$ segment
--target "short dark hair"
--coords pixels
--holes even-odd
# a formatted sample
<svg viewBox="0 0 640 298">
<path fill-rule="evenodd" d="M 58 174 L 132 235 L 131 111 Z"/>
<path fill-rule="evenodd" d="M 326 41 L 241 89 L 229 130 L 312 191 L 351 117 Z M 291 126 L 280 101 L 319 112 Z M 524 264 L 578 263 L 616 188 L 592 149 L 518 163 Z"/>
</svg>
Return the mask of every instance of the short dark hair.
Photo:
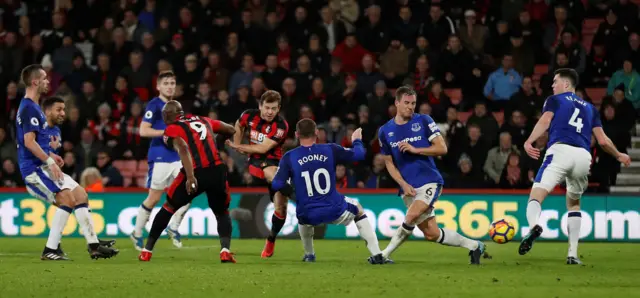
<svg viewBox="0 0 640 298">
<path fill-rule="evenodd" d="M 260 105 L 261 105 L 265 103 L 270 103 L 277 102 L 280 106 L 281 104 L 281 96 L 277 91 L 271 90 L 267 90 L 269 91 L 264 92 L 260 98 L 259 101 Z"/>
<path fill-rule="evenodd" d="M 296 133 L 297 131 L 299 139 L 306 138 L 312 138 L 316 136 L 316 131 L 317 127 L 315 122 L 312 119 L 306 118 L 299 121 L 298 122 L 296 126 Z"/>
<path fill-rule="evenodd" d="M 414 89 L 409 86 L 405 86 L 407 85 L 399 87 L 396 91 L 395 98 L 398 102 L 404 95 L 410 96 L 412 96 L 416 95 L 416 93 Z"/>
<path fill-rule="evenodd" d="M 568 79 L 573 87 L 577 86 L 579 82 L 579 76 L 576 70 L 569 68 L 561 68 L 554 71 L 554 75 L 557 75 L 562 78 L 567 79 Z"/>
<path fill-rule="evenodd" d="M 157 78 L 157 82 L 159 82 L 163 80 L 163 79 L 170 78 L 174 78 L 175 80 L 176 76 L 175 73 L 172 71 L 164 71 L 159 74 Z"/>
<path fill-rule="evenodd" d="M 51 108 L 55 103 L 63 103 L 64 105 L 65 101 L 62 98 L 53 96 L 55 97 L 50 97 L 45 99 L 42 104 L 42 106 L 43 110 L 47 110 Z"/>
<path fill-rule="evenodd" d="M 25 87 L 30 87 L 31 83 L 31 82 L 34 78 L 34 76 L 38 74 L 40 70 L 44 70 L 43 69 L 42 65 L 38 64 L 32 64 L 27 66 L 22 70 L 20 78 Z"/>
</svg>

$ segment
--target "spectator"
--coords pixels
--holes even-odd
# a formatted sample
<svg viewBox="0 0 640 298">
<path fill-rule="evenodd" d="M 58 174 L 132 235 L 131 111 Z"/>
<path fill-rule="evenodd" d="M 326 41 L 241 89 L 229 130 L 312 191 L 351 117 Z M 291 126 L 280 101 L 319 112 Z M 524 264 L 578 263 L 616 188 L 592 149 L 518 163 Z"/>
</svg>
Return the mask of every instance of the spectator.
<svg viewBox="0 0 640 298">
<path fill-rule="evenodd" d="M 518 110 L 514 110 L 509 121 L 504 123 L 501 128 L 501 131 L 510 133 L 513 142 L 518 148 L 522 149 L 525 142 L 529 135 L 529 130 L 527 126 L 527 120 L 523 113 Z"/>
<path fill-rule="evenodd" d="M 416 40 L 416 48 L 411 49 L 409 57 L 409 68 L 416 66 L 418 60 L 422 55 L 426 56 L 428 61 L 431 62 L 437 61 L 439 56 L 439 51 L 432 48 L 429 44 L 427 39 L 423 36 L 419 36 Z"/>
<path fill-rule="evenodd" d="M 484 25 L 477 23 L 476 18 L 477 18 L 475 10 L 468 9 L 470 10 L 465 11 L 464 16 L 465 17 L 464 22 L 460 26 L 459 31 L 460 38 L 462 45 L 474 55 L 479 56 L 483 54 L 485 46 L 485 42 L 488 37 L 488 29 Z"/>
<path fill-rule="evenodd" d="M 433 81 L 430 86 L 430 90 L 428 94 L 427 99 L 424 103 L 428 103 L 433 109 L 433 118 L 438 122 L 443 122 L 446 116 L 446 110 L 449 106 L 453 106 L 455 108 L 460 108 L 460 104 L 456 105 L 452 105 L 450 98 L 445 94 L 439 81 Z"/>
<path fill-rule="evenodd" d="M 0 101 L 3 105 L 2 114 L 7 116 L 3 117 L 0 121 L 1 126 L 12 127 L 9 129 L 13 129 L 16 118 L 20 100 L 18 97 L 18 87 L 16 82 L 10 81 L 6 86 L 6 91 L 4 100 Z"/>
<path fill-rule="evenodd" d="M 599 26 L 597 31 L 594 37 L 594 40 L 601 40 L 603 41 L 608 52 L 614 52 L 620 48 L 624 47 L 625 41 L 624 43 L 625 38 L 628 34 L 628 29 L 623 23 L 618 21 L 617 13 L 613 10 L 609 9 L 605 19 Z"/>
<path fill-rule="evenodd" d="M 238 34 L 234 32 L 229 32 L 227 36 L 227 40 L 226 45 L 224 51 L 222 55 L 223 67 L 227 69 L 231 72 L 237 71 L 242 65 L 244 61 L 245 54 L 245 50 L 241 46 L 238 39 Z"/>
<path fill-rule="evenodd" d="M 607 52 L 605 46 L 605 52 L 608 56 L 608 58 L 612 59 L 614 64 L 611 66 L 615 69 L 623 67 L 624 61 L 628 59 L 632 62 L 633 65 L 640 65 L 640 35 L 635 32 L 630 32 L 628 39 L 628 43 L 612 52 L 611 50 Z M 604 41 L 599 41 L 597 42 L 604 45 Z M 593 43 L 596 43 L 595 39 Z M 611 55 L 615 53 L 615 56 Z"/>
<path fill-rule="evenodd" d="M 627 148 L 630 144 L 630 139 L 629 128 L 623 119 L 619 118 L 618 109 L 612 104 L 608 103 L 603 105 L 602 115 L 603 115 L 602 121 L 603 129 L 607 135 L 612 141 L 620 152 L 627 153 Z M 615 157 L 609 156 L 610 157 L 601 156 L 601 163 L 605 166 L 604 170 L 608 178 L 607 185 L 616 185 L 617 179 L 617 175 L 620 171 L 621 167 L 620 164 Z"/>
<path fill-rule="evenodd" d="M 80 170 L 77 166 L 74 154 L 70 151 L 66 151 L 63 155 L 64 165 L 61 169 L 64 173 L 70 176 L 74 181 L 78 181 L 79 175 L 79 170 Z"/>
<path fill-rule="evenodd" d="M 251 97 L 249 91 L 249 85 L 246 83 L 242 83 L 238 88 L 236 93 L 237 94 L 231 97 L 231 105 L 233 110 L 233 114 L 236 118 L 236 119 L 240 117 L 241 113 L 249 109 L 254 109 L 258 108 L 258 105 L 256 99 Z"/>
<path fill-rule="evenodd" d="M 361 43 L 364 48 L 378 56 L 384 51 L 385 51 L 389 43 L 389 39 L 391 35 L 390 30 L 381 20 L 381 8 L 377 5 L 372 5 L 367 8 L 366 12 L 367 20 L 365 25 L 358 28 L 357 35 Z"/>
<path fill-rule="evenodd" d="M 399 18 L 396 23 L 392 25 L 391 30 L 391 38 L 398 41 L 408 47 L 412 47 L 415 41 L 421 27 L 420 24 L 416 23 L 412 21 L 412 12 L 410 6 L 404 6 L 399 8 Z"/>
<path fill-rule="evenodd" d="M 353 177 L 348 171 L 345 165 L 343 164 L 337 164 L 336 167 L 336 187 L 339 189 L 354 188 L 357 186 Z"/>
<path fill-rule="evenodd" d="M 269 49 L 264 47 L 264 36 L 262 27 L 253 21 L 253 11 L 246 9 L 241 12 L 240 23 L 239 21 L 234 31 L 238 32 L 240 38 L 244 43 L 248 52 L 252 53 L 256 61 L 265 61 Z"/>
<path fill-rule="evenodd" d="M 212 96 L 209 84 L 205 81 L 201 81 L 198 85 L 198 91 L 196 95 L 193 103 L 192 114 L 202 116 L 208 115 L 209 111 L 213 110 L 215 106 Z"/>
<path fill-rule="evenodd" d="M 369 143 L 373 140 L 375 135 L 377 131 L 378 126 L 375 126 L 370 120 L 370 112 L 369 107 L 365 105 L 361 105 L 358 109 L 357 122 L 357 127 L 362 128 L 363 132 L 362 133 L 363 139 L 362 139 L 365 144 Z M 347 147 L 351 147 L 351 139 L 347 138 L 349 143 Z M 350 133 L 347 133 L 347 137 L 351 135 Z"/>
<path fill-rule="evenodd" d="M 426 55 L 422 55 L 416 62 L 414 72 L 408 75 L 402 84 L 412 86 L 416 92 L 419 100 L 424 100 L 426 97 L 429 90 L 430 85 L 434 80 L 434 73 L 431 71 L 429 61 Z"/>
<path fill-rule="evenodd" d="M 149 144 L 148 139 L 141 138 L 139 131 L 140 126 L 142 122 L 142 103 L 139 101 L 134 101 L 130 107 L 130 112 L 128 116 L 120 121 L 120 127 L 121 131 L 120 135 L 119 146 L 117 152 L 127 159 L 132 159 L 141 160 L 145 159 Z"/>
<path fill-rule="evenodd" d="M 326 94 L 324 91 L 324 84 L 321 78 L 318 77 L 313 80 L 311 93 L 307 102 L 311 107 L 314 112 L 315 116 L 315 121 L 318 123 L 323 123 L 327 121 L 329 116 L 332 112 L 330 109 L 329 102 Z"/>
<path fill-rule="evenodd" d="M 471 160 L 467 154 L 463 154 L 459 159 L 456 173 L 449 178 L 445 183 L 449 184 L 448 187 L 455 188 L 465 189 L 482 188 L 485 186 L 481 175 L 473 169 L 473 164 Z"/>
<path fill-rule="evenodd" d="M 362 59 L 365 55 L 370 54 L 366 49 L 359 44 L 354 34 L 348 34 L 345 40 L 336 46 L 332 53 L 333 56 L 341 59 L 343 66 L 342 70 L 346 72 L 356 72 L 362 70 Z"/>
<path fill-rule="evenodd" d="M 358 188 L 367 188 L 371 189 L 378 188 L 397 188 L 397 185 L 386 169 L 383 155 L 378 154 L 374 156 L 371 172 L 367 173 L 358 180 L 357 184 Z"/>
<path fill-rule="evenodd" d="M 451 34 L 455 34 L 455 27 L 453 21 L 447 16 L 445 16 L 441 6 L 438 4 L 433 3 L 430 8 L 428 20 L 423 25 L 422 30 L 422 35 L 426 37 L 430 45 L 436 48 L 442 48 Z"/>
<path fill-rule="evenodd" d="M 508 103 L 508 101 L 519 89 L 522 84 L 522 78 L 518 72 L 517 73 L 513 67 L 513 56 L 507 54 L 502 59 L 502 67 L 491 74 L 484 88 L 484 96 L 491 100 L 495 110 L 504 109 Z"/>
<path fill-rule="evenodd" d="M 242 186 L 242 176 L 237 165 L 235 164 L 234 159 L 230 157 L 226 151 L 220 150 L 220 157 L 222 161 L 227 167 L 227 179 L 231 187 L 235 187 Z"/>
<path fill-rule="evenodd" d="M 514 68 L 521 76 L 525 76 L 532 75 L 534 70 L 535 64 L 535 55 L 534 48 L 529 45 L 525 45 L 522 33 L 517 31 L 513 31 L 510 38 L 511 44 L 511 53 L 513 58 L 514 64 Z"/>
<path fill-rule="evenodd" d="M 545 34 L 543 40 L 544 49 L 548 49 L 550 54 L 556 53 L 556 48 L 561 42 L 561 36 L 563 32 L 568 31 L 574 32 L 578 32 L 576 28 L 572 24 L 568 22 L 567 18 L 568 18 L 567 10 L 564 6 L 559 5 L 554 7 L 555 22 L 549 23 L 547 24 Z"/>
<path fill-rule="evenodd" d="M 638 17 L 639 15 L 638 10 L 638 6 L 630 0 L 619 0 L 610 7 L 619 16 L 620 22 L 629 28 L 636 28 L 638 21 Z"/>
<path fill-rule="evenodd" d="M 112 42 L 112 38 L 113 32 L 115 26 L 114 17 L 106 17 L 103 22 L 103 25 L 99 28 L 97 30 L 94 36 L 97 46 L 101 47 L 105 47 Z"/>
<path fill-rule="evenodd" d="M 289 123 L 297 123 L 298 118 L 299 106 L 304 100 L 303 94 L 297 91 L 297 85 L 294 79 L 290 78 L 286 78 L 283 82 L 282 87 L 283 92 L 281 93 L 282 99 L 282 109 L 285 114 L 286 118 Z M 294 130 L 289 129 L 289 132 L 293 135 Z"/>
<path fill-rule="evenodd" d="M 492 182 L 496 185 L 500 183 L 502 172 L 509 157 L 512 152 L 520 153 L 516 146 L 512 144 L 512 140 L 511 135 L 507 132 L 501 132 L 499 140 L 499 146 L 493 148 L 489 150 L 486 162 L 484 164 L 484 172 Z"/>
<path fill-rule="evenodd" d="M 8 32 L 4 38 L 4 45 L 0 49 L 0 65 L 4 73 L 10 77 L 17 77 L 21 70 L 21 64 L 20 64 L 23 60 L 23 49 L 16 43 L 18 42 L 16 34 L 12 32 Z"/>
<path fill-rule="evenodd" d="M 314 34 L 315 35 L 311 35 L 309 42 L 309 48 L 306 52 L 311 64 L 311 71 L 316 74 L 320 74 L 325 75 L 329 73 L 330 65 L 329 67 L 331 57 L 329 53 L 325 48 L 321 46 L 321 42 L 318 36 Z"/>
<path fill-rule="evenodd" d="M 129 56 L 133 49 L 133 44 L 129 41 L 126 40 L 126 33 L 123 28 L 118 27 L 113 30 L 112 42 L 107 45 L 103 48 L 99 47 L 96 47 L 98 53 L 101 52 L 106 52 L 110 58 L 111 66 L 110 68 L 116 73 L 119 73 L 126 65 L 128 61 Z"/>
<path fill-rule="evenodd" d="M 127 78 L 121 75 L 116 78 L 115 84 L 115 88 L 111 94 L 110 100 L 108 100 L 108 104 L 112 109 L 112 115 L 114 119 L 118 119 L 124 116 L 128 111 L 128 104 L 133 101 L 134 95 L 129 88 Z M 178 98 L 177 94 L 175 97 Z"/>
<path fill-rule="evenodd" d="M 99 106 L 98 111 L 98 118 L 94 120 L 89 120 L 88 126 L 97 137 L 100 142 L 105 145 L 113 149 L 118 146 L 118 140 L 120 136 L 120 123 L 114 120 L 115 118 L 111 117 L 112 114 L 111 109 L 108 104 L 104 103 Z"/>
<path fill-rule="evenodd" d="M 615 72 L 609 81 L 607 91 L 607 95 L 613 95 L 614 89 L 622 84 L 624 88 L 624 95 L 633 105 L 636 109 L 640 108 L 640 75 L 635 69 L 630 59 L 625 59 L 622 69 Z"/>
<path fill-rule="evenodd" d="M 613 64 L 612 60 L 606 53 L 604 44 L 600 43 L 595 43 L 592 45 L 592 49 L 591 53 L 587 59 L 587 65 L 586 70 L 584 75 L 586 84 L 593 86 L 602 87 L 606 86 L 612 75 Z"/>
<path fill-rule="evenodd" d="M 309 94 L 311 90 L 311 84 L 315 76 L 311 69 L 311 63 L 308 56 L 302 55 L 298 58 L 297 63 L 297 70 L 290 72 L 296 82 L 297 90 L 302 94 Z"/>
<path fill-rule="evenodd" d="M 613 96 L 605 99 L 605 103 L 612 104 L 615 108 L 615 116 L 617 125 L 621 127 L 625 134 L 627 142 L 621 143 L 617 143 L 617 145 L 627 145 L 622 148 L 626 148 L 632 144 L 629 143 L 631 138 L 630 133 L 634 126 L 637 111 L 634 111 L 634 108 L 631 102 L 625 97 L 624 88 L 621 83 L 614 91 Z"/>
<path fill-rule="evenodd" d="M 293 51 L 303 50 L 306 46 L 313 28 L 313 24 L 308 18 L 308 12 L 304 6 L 297 6 L 295 9 L 293 22 L 290 25 L 287 30 L 287 37 Z"/>
<path fill-rule="evenodd" d="M 198 84 L 202 77 L 202 70 L 198 68 L 198 57 L 194 54 L 190 54 L 185 57 L 184 64 L 184 72 L 179 74 L 178 76 L 180 83 L 184 86 L 184 90 L 185 96 L 189 98 L 193 98 L 197 92 Z M 136 93 L 140 96 L 139 92 Z"/>
<path fill-rule="evenodd" d="M 371 120 L 373 124 L 377 127 L 381 126 L 385 122 L 389 119 L 386 115 L 388 110 L 389 106 L 393 105 L 394 99 L 389 93 L 385 84 L 384 81 L 378 81 L 374 88 L 374 92 L 367 95 L 368 102 L 367 106 L 368 106 L 370 110 Z"/>
<path fill-rule="evenodd" d="M 121 76 L 126 77 L 128 87 L 132 89 L 144 102 L 150 99 L 149 92 L 150 84 L 152 76 L 151 69 L 144 67 L 143 63 L 143 59 L 142 52 L 138 51 L 133 51 L 129 56 L 129 65 L 124 68 L 121 72 Z"/>
<path fill-rule="evenodd" d="M 443 83 L 446 88 L 450 88 L 465 85 L 472 79 L 473 72 L 477 70 L 479 71 L 475 66 L 475 62 L 472 54 L 461 46 L 459 38 L 455 35 L 449 36 L 448 45 L 441 55 L 440 55 L 438 77 L 444 79 Z"/>
<path fill-rule="evenodd" d="M 374 85 L 379 81 L 384 80 L 384 78 L 375 68 L 375 63 L 373 55 L 365 55 L 362 60 L 363 71 L 357 73 L 357 85 L 358 91 L 364 94 L 368 94 L 374 91 Z"/>
<path fill-rule="evenodd" d="M 253 79 L 257 74 L 254 70 L 254 62 L 253 58 L 250 54 L 246 54 L 243 59 L 242 68 L 237 71 L 231 76 L 229 84 L 229 94 L 235 94 L 240 85 L 244 84 L 248 85 Z"/>
<path fill-rule="evenodd" d="M 203 77 L 210 85 L 213 91 L 217 92 L 218 91 L 227 89 L 229 78 L 229 70 L 223 67 L 220 63 L 220 54 L 217 52 L 210 52 L 207 58 L 208 63 L 204 71 Z"/>
<path fill-rule="evenodd" d="M 87 80 L 94 80 L 95 76 L 95 72 L 86 65 L 84 56 L 79 52 L 74 55 L 72 63 L 73 63 L 72 68 L 70 74 L 66 76 L 65 80 L 67 84 L 73 93 L 78 94 L 82 92 L 83 87 L 83 83 Z M 146 78 L 148 82 L 151 78 Z"/>
<path fill-rule="evenodd" d="M 329 51 L 333 51 L 337 44 L 339 44 L 346 37 L 347 31 L 345 25 L 340 21 L 335 20 L 333 11 L 331 10 L 329 6 L 323 6 L 320 12 L 321 17 L 321 21 L 318 25 L 315 31 L 318 35 L 322 44 Z"/>
<path fill-rule="evenodd" d="M 497 59 L 503 56 L 507 53 L 510 48 L 511 42 L 510 43 L 509 25 L 507 21 L 501 19 L 496 25 L 496 29 L 491 31 L 491 33 L 487 43 L 486 44 L 486 53 L 490 55 L 490 58 Z"/>
<path fill-rule="evenodd" d="M 349 75 L 346 79 L 346 88 L 342 95 L 333 99 L 333 102 L 338 103 L 337 108 L 334 112 L 342 119 L 345 120 L 355 121 L 356 119 L 357 110 L 359 106 L 366 103 L 366 99 L 365 95 L 357 90 L 357 83 L 356 79 L 354 75 Z"/>
<path fill-rule="evenodd" d="M 52 56 L 54 69 L 56 73 L 65 76 L 71 73 L 73 69 L 73 60 L 77 55 L 81 55 L 79 50 L 75 46 L 71 36 L 64 36 L 61 47 L 55 49 Z"/>
<path fill-rule="evenodd" d="M 568 54 L 570 68 L 574 68 L 581 76 L 584 72 L 586 67 L 586 51 L 582 45 L 578 41 L 576 37 L 573 32 L 569 30 L 565 30 L 561 36 L 561 41 L 556 48 L 556 52 L 563 52 Z"/>
<path fill-rule="evenodd" d="M 540 87 L 543 91 L 543 95 L 549 94 L 551 91 L 554 76 L 554 72 L 558 69 L 563 68 L 570 68 L 569 63 L 568 54 L 564 52 L 557 52 L 555 55 L 555 63 L 552 65 L 550 65 L 548 73 L 542 77 L 540 83 Z"/>
<path fill-rule="evenodd" d="M 353 32 L 355 24 L 359 17 L 359 11 L 360 11 L 358 3 L 356 0 L 329 0 L 329 6 L 338 20 L 344 23 L 348 32 Z"/>
<path fill-rule="evenodd" d="M 3 187 L 19 187 L 25 185 L 20 174 L 17 168 L 15 161 L 10 159 L 4 159 L 2 165 L 2 170 L 0 173 L 0 185 Z"/>
<path fill-rule="evenodd" d="M 153 37 L 156 42 L 161 45 L 169 45 L 172 41 L 172 31 L 170 27 L 170 23 L 167 17 L 162 17 L 158 23 L 158 27 L 153 33 Z M 173 36 L 177 37 L 180 35 L 176 36 L 175 35 Z"/>
<path fill-rule="evenodd" d="M 46 52 L 44 50 L 44 45 L 42 41 L 42 37 L 40 35 L 36 35 L 31 37 L 31 41 L 29 45 L 23 55 L 22 66 L 26 65 L 35 64 L 41 63 Z"/>
<path fill-rule="evenodd" d="M 482 133 L 482 137 L 484 142 L 489 146 L 493 146 L 498 134 L 499 128 L 498 124 L 495 118 L 490 114 L 488 112 L 486 104 L 483 102 L 476 102 L 474 108 L 473 113 L 467 121 L 467 127 L 474 125 L 479 126 Z M 474 163 L 475 164 L 485 164 L 483 163 Z"/>
<path fill-rule="evenodd" d="M 84 170 L 81 175 L 80 181 L 80 185 L 89 193 L 102 192 L 104 191 L 104 185 L 102 181 L 103 179 L 98 169 L 94 167 L 89 167 Z"/>
<path fill-rule="evenodd" d="M 142 28 L 149 30 L 142 34 L 144 39 L 144 35 L 149 33 L 155 31 L 158 19 L 156 17 L 156 1 L 146 1 L 144 9 L 139 13 L 137 17 L 138 21 L 142 26 L 141 30 L 142 32 Z M 211 24 L 211 22 L 208 23 Z"/>
<path fill-rule="evenodd" d="M 532 19 L 538 22 L 543 23 L 547 21 L 547 18 L 548 6 L 545 0 L 532 0 L 527 4 L 526 5 L 526 11 L 531 15 L 531 19 Z"/>
<path fill-rule="evenodd" d="M 533 85 L 533 79 L 529 76 L 523 77 L 522 85 L 517 93 L 512 96 L 505 110 L 504 117 L 509 120 L 513 111 L 518 110 L 522 112 L 529 121 L 534 118 L 536 112 L 541 111 L 545 100 L 539 95 Z"/>
<path fill-rule="evenodd" d="M 5 129 L 0 126 L 0 160 L 11 159 L 9 160 L 18 161 L 17 150 L 16 151 L 17 146 L 15 142 L 9 138 Z"/>
<path fill-rule="evenodd" d="M 507 162 L 502 173 L 500 180 L 499 187 L 505 189 L 524 189 L 529 188 L 531 184 L 528 179 L 527 175 L 527 171 L 521 166 L 520 161 L 520 157 L 519 153 L 515 152 L 511 152 L 508 157 Z"/>
<path fill-rule="evenodd" d="M 448 148 L 456 148 L 460 147 L 465 140 L 466 134 L 466 129 L 463 123 L 458 120 L 458 115 L 457 110 L 453 107 L 449 107 L 447 110 L 447 115 L 446 122 L 444 125 L 445 129 L 441 130 L 446 132 L 445 138 L 448 142 Z"/>
<path fill-rule="evenodd" d="M 289 43 L 288 39 L 285 35 L 281 35 L 283 36 L 278 37 L 277 44 L 277 57 L 278 65 L 287 71 L 289 71 L 291 68 L 292 55 L 296 52 L 291 50 L 292 49 Z"/>
<path fill-rule="evenodd" d="M 329 96 L 335 96 L 342 93 L 346 87 L 345 82 L 346 76 L 342 70 L 342 63 L 340 59 L 336 57 L 333 57 L 330 66 L 330 74 L 324 77 L 323 80 L 325 87 L 325 93 Z"/>
<path fill-rule="evenodd" d="M 234 123 L 238 119 L 233 108 L 230 103 L 230 96 L 226 90 L 219 90 L 217 96 L 216 111 L 217 111 L 221 121 L 228 123 Z"/>
<path fill-rule="evenodd" d="M 262 71 L 261 76 L 263 79 L 267 88 L 274 90 L 280 90 L 283 82 L 287 75 L 287 71 L 278 65 L 278 59 L 276 55 L 272 54 L 267 56 L 265 69 Z"/>
<path fill-rule="evenodd" d="M 148 30 L 145 26 L 139 22 L 137 15 L 131 9 L 127 9 L 124 13 L 124 18 L 122 24 L 127 33 L 127 40 L 132 42 L 136 45 L 141 44 L 142 40 L 142 35 Z"/>
<path fill-rule="evenodd" d="M 57 11 L 52 14 L 51 19 L 51 23 L 52 27 L 50 30 L 46 29 L 41 31 L 40 34 L 43 38 L 45 52 L 52 53 L 61 46 L 63 42 L 63 38 L 66 36 L 68 37 L 70 33 L 68 29 L 64 15 L 63 11 Z M 38 20 L 37 18 L 34 20 Z"/>
<path fill-rule="evenodd" d="M 91 80 L 87 80 L 82 83 L 82 91 L 76 99 L 77 105 L 80 109 L 80 117 L 85 120 L 88 119 L 94 119 L 97 117 L 97 113 L 99 105 L 104 102 L 104 97 L 100 94 L 96 92 L 93 82 Z"/>
<path fill-rule="evenodd" d="M 511 27 L 514 32 L 522 32 L 524 46 L 531 48 L 534 52 L 535 61 L 543 61 L 547 59 L 546 51 L 543 47 L 543 30 L 541 22 L 546 22 L 543 17 L 542 19 L 533 18 L 530 10 L 523 10 L 519 15 L 519 17 Z M 544 6 L 544 14 L 546 14 L 547 7 L 543 0 L 534 0 L 529 3 L 535 6 Z"/>
<path fill-rule="evenodd" d="M 105 187 L 123 187 L 123 178 L 119 171 L 111 165 L 111 158 L 109 152 L 103 150 L 103 151 L 98 152 L 96 166 L 100 172 L 102 176 L 102 182 Z"/>
<path fill-rule="evenodd" d="M 340 142 L 346 135 L 346 131 L 339 117 L 333 115 L 330 119 L 329 124 L 326 131 L 326 136 L 327 143 L 340 143 Z"/>
<path fill-rule="evenodd" d="M 471 160 L 472 164 L 480 165 L 483 164 L 486 159 L 489 149 L 487 144 L 482 137 L 483 134 L 480 128 L 477 124 L 468 124 L 467 129 L 467 138 L 460 148 L 451 148 L 452 154 L 445 157 L 449 159 L 449 168 L 454 168 L 461 156 L 464 154 L 468 155 Z M 481 174 L 483 169 L 478 167 L 473 169 L 474 174 Z"/>
</svg>

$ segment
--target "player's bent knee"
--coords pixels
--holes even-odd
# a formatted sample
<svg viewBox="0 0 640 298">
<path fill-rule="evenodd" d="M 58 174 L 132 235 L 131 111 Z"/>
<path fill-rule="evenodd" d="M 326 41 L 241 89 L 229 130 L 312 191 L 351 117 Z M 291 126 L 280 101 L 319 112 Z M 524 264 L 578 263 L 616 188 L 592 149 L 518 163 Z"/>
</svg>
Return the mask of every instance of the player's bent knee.
<svg viewBox="0 0 640 298">
<path fill-rule="evenodd" d="M 81 187 L 76 187 L 72 192 L 74 199 L 75 197 L 76 204 L 81 204 L 88 203 L 88 195 L 86 191 Z"/>
<path fill-rule="evenodd" d="M 57 194 L 56 195 L 56 201 L 57 201 L 59 205 L 66 206 L 75 207 L 77 203 L 74 197 L 70 191 L 66 189 L 64 190 L 63 190 Z"/>
</svg>

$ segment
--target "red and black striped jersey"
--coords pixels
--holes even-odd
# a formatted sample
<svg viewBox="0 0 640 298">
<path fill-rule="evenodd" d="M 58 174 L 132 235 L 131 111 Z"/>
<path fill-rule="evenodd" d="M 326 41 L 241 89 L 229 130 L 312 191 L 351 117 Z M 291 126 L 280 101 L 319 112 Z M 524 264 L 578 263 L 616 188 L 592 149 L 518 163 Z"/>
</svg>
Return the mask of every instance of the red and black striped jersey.
<svg viewBox="0 0 640 298">
<path fill-rule="evenodd" d="M 193 164 L 194 168 L 205 168 L 222 164 L 219 152 L 216 146 L 214 133 L 218 132 L 221 126 L 220 122 L 206 117 L 187 115 L 179 118 L 177 122 L 169 125 L 165 128 L 163 140 L 168 145 L 170 138 L 181 138 L 187 143 Z"/>
<path fill-rule="evenodd" d="M 261 144 L 267 137 L 277 143 L 277 145 L 266 153 L 264 154 L 251 154 L 250 159 L 273 159 L 280 160 L 283 154 L 282 146 L 287 136 L 289 127 L 287 121 L 282 116 L 278 115 L 273 121 L 269 122 L 261 118 L 259 109 L 250 109 L 243 112 L 239 120 L 240 126 L 249 131 L 249 140 L 251 144 Z"/>
</svg>

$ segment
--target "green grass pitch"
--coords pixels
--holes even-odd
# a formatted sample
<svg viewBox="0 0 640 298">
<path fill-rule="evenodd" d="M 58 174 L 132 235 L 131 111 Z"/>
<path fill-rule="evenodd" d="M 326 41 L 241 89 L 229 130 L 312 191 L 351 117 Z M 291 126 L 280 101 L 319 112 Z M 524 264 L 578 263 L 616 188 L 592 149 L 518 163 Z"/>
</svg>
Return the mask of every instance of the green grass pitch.
<svg viewBox="0 0 640 298">
<path fill-rule="evenodd" d="M 488 248 L 494 259 L 483 259 L 483 265 L 470 267 L 466 249 L 446 247 L 422 241 L 407 241 L 394 255 L 395 265 L 369 265 L 366 261 L 368 254 L 362 241 L 343 241 L 315 240 L 317 263 L 301 263 L 302 249 L 300 240 L 278 240 L 274 257 L 265 261 L 259 257 L 263 244 L 262 240 L 232 240 L 232 248 L 236 254 L 237 264 L 221 264 L 218 258 L 219 248 L 217 239 L 205 240 L 186 240 L 183 250 L 174 249 L 166 239 L 159 240 L 151 263 L 140 263 L 128 239 L 118 239 L 117 247 L 122 250 L 115 259 L 93 261 L 88 258 L 83 239 L 63 239 L 64 249 L 74 261 L 68 262 L 40 261 L 39 256 L 46 239 L 17 239 L 3 238 L 0 247 L 0 297 L 281 297 L 356 297 L 360 298 L 379 297 L 492 297 L 640 297 L 640 263 L 637 244 L 601 243 L 584 243 L 579 247 L 585 266 L 564 265 L 567 243 L 537 243 L 528 256 L 518 256 L 516 242 L 503 245 L 488 243 Z M 388 243 L 382 240 L 381 248 Z"/>
</svg>

